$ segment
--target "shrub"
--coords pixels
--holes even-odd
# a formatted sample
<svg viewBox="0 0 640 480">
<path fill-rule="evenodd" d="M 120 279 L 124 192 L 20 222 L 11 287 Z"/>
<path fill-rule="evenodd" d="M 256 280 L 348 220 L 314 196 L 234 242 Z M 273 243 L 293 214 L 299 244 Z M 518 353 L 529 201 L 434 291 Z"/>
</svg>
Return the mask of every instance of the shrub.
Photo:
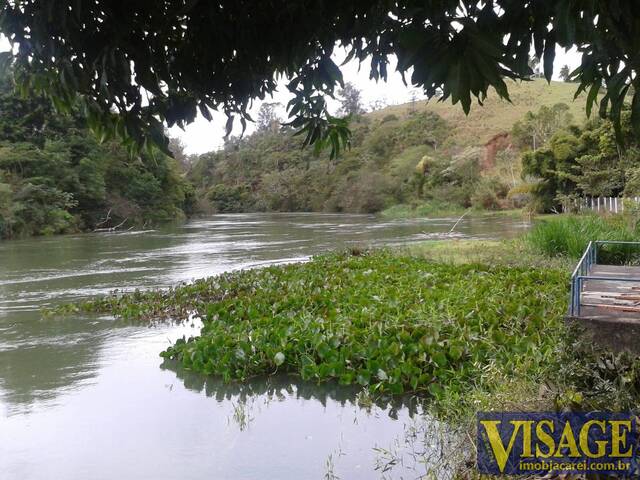
<svg viewBox="0 0 640 480">
<path fill-rule="evenodd" d="M 394 114 L 387 114 L 382 118 L 381 123 L 385 123 L 394 121 L 398 121 L 400 119 Z"/>
<path fill-rule="evenodd" d="M 624 191 L 624 196 L 636 196 L 640 194 L 640 167 L 633 167 L 628 169 L 625 173 L 626 181 Z"/>
<path fill-rule="evenodd" d="M 510 202 L 514 208 L 523 208 L 529 204 L 532 204 L 532 190 L 533 186 L 528 183 L 522 183 L 510 189 L 507 194 L 507 198 Z"/>
<path fill-rule="evenodd" d="M 392 187 L 389 179 L 380 173 L 374 172 L 361 171 L 355 176 L 343 179 L 333 193 L 333 196 L 327 201 L 326 206 L 327 210 L 366 213 L 374 213 L 383 209 L 390 203 Z"/>
<path fill-rule="evenodd" d="M 472 206 L 490 210 L 500 209 L 508 193 L 508 187 L 498 179 L 494 177 L 485 177 L 479 181 L 471 198 Z"/>
<path fill-rule="evenodd" d="M 241 212 L 246 210 L 250 204 L 249 192 L 242 186 L 229 186 L 222 184 L 216 184 L 207 193 L 207 197 L 217 212 Z"/>
</svg>

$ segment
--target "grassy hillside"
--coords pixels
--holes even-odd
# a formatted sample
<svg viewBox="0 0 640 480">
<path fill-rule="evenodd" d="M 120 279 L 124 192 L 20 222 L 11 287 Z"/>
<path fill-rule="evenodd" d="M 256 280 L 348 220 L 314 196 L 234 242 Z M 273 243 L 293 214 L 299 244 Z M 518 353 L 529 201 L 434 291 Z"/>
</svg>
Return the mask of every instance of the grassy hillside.
<svg viewBox="0 0 640 480">
<path fill-rule="evenodd" d="M 520 182 L 520 156 L 517 147 L 509 148 L 509 136 L 501 137 L 502 144 L 493 143 L 486 149 L 485 144 L 497 134 L 508 134 L 515 122 L 522 120 L 528 111 L 537 112 L 542 107 L 563 103 L 567 105 L 575 123 L 581 124 L 584 117 L 582 100 L 572 101 L 576 85 L 556 82 L 549 84 L 542 80 L 510 84 L 512 102 L 502 101 L 492 94 L 483 106 L 475 105 L 467 117 L 459 105 L 434 101 L 394 106 L 360 116 L 352 121 L 352 148 L 332 162 L 326 153 L 315 156 L 312 149 L 300 149 L 300 140 L 292 131 L 267 129 L 241 139 L 231 139 L 223 150 L 201 155 L 189 175 L 197 190 L 204 211 L 297 211 L 376 212 L 401 204 L 392 211 L 404 215 L 433 215 L 439 212 L 454 212 L 473 206 L 485 209 L 501 209 L 521 206 L 508 195 Z"/>
<path fill-rule="evenodd" d="M 564 103 L 568 105 L 575 121 L 579 124 L 585 119 L 585 95 L 573 100 L 577 87 L 576 83 L 554 82 L 548 83 L 543 78 L 525 82 L 508 81 L 511 103 L 500 99 L 495 92 L 491 91 L 483 105 L 473 105 L 469 115 L 465 115 L 460 105 L 452 105 L 450 100 L 442 102 L 435 99 L 417 102 L 414 106 L 407 104 L 392 106 L 366 115 L 373 120 L 379 120 L 392 113 L 402 119 L 408 117 L 412 109 L 421 112 L 427 111 L 436 113 L 449 123 L 452 129 L 449 139 L 452 145 L 463 147 L 483 145 L 496 134 L 510 131 L 513 124 L 524 117 L 528 111 L 536 111 L 542 106 L 551 106 L 558 103 Z"/>
</svg>

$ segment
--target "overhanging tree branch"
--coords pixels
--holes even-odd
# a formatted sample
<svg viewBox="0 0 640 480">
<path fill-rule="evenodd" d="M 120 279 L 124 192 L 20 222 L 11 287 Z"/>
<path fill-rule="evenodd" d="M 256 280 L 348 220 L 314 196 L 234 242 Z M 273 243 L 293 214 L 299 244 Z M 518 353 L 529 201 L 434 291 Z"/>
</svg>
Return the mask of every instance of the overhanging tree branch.
<svg viewBox="0 0 640 480">
<path fill-rule="evenodd" d="M 640 58 L 640 5 L 636 1 L 514 0 L 373 1 L 241 0 L 211 2 L 203 0 L 6 0 L 0 4 L 0 31 L 14 43 L 16 55 L 3 54 L 2 62 L 14 61 L 16 78 L 22 89 L 45 93 L 61 111 L 80 101 L 90 126 L 102 138 L 120 137 L 132 150 L 156 145 L 167 151 L 163 127 L 192 123 L 198 112 L 210 119 L 209 109 L 223 110 L 228 116 L 227 131 L 237 119 L 243 126 L 251 119 L 248 112 L 252 99 L 263 99 L 275 90 L 280 78 L 287 77 L 294 97 L 288 106 L 291 124 L 305 133 L 306 143 L 331 147 L 334 155 L 349 142 L 348 128 L 328 114 L 323 96 L 332 96 L 336 87 L 342 85 L 342 73 L 331 57 L 336 44 L 349 50 L 349 60 L 369 63 L 371 78 L 386 80 L 390 54 L 398 56 L 397 70 L 409 84 L 422 89 L 430 97 L 442 92 L 441 100 L 450 99 L 468 112 L 474 99 L 481 104 L 491 87 L 503 98 L 510 98 L 505 79 L 527 79 L 532 73 L 528 63 L 531 46 L 542 61 L 545 78 L 551 79 L 556 44 L 568 48 L 576 45 L 583 56 L 581 66 L 570 75 L 579 85 L 579 92 L 588 91 L 587 108 L 590 112 L 602 84 L 607 86 L 598 111 L 618 121 L 622 105 L 633 85 L 633 125 L 640 134 L 640 87 L 636 74 Z"/>
</svg>

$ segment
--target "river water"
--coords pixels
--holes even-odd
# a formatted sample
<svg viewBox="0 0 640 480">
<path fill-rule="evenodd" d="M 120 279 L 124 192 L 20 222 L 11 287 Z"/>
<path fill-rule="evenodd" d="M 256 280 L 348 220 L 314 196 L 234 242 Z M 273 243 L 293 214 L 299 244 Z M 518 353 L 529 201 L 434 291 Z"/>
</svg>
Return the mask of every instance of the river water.
<svg viewBox="0 0 640 480">
<path fill-rule="evenodd" d="M 158 354 L 179 337 L 197 333 L 197 324 L 155 325 L 128 323 L 105 316 L 74 315 L 62 318 L 42 318 L 39 308 L 125 289 L 162 287 L 230 270 L 308 259 L 313 254 L 344 246 L 396 245 L 425 240 L 425 233 L 448 232 L 456 218 L 387 221 L 366 215 L 298 214 L 234 214 L 195 219 L 179 227 L 108 234 L 85 234 L 0 242 L 0 479 L 85 479 L 324 479 L 415 478 L 434 468 L 437 472 L 442 428 L 412 398 L 372 404 L 356 401 L 354 390 L 330 384 L 318 386 L 282 376 L 226 386 L 217 380 L 183 371 L 174 364 L 163 362 Z M 467 238 L 497 238 L 517 235 L 528 226 L 523 220 L 485 216 L 465 218 L 455 229 Z"/>
</svg>

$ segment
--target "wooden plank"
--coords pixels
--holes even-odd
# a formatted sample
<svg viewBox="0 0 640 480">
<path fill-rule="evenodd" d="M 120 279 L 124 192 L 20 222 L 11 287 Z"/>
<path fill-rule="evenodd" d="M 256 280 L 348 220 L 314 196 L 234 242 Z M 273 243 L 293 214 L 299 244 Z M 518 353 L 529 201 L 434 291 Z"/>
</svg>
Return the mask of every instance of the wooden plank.
<svg viewBox="0 0 640 480">
<path fill-rule="evenodd" d="M 621 294 L 619 295 L 600 295 L 601 298 L 607 298 L 623 300 L 626 300 L 633 301 L 631 300 L 640 301 L 640 296 L 629 296 L 625 294 Z"/>
<path fill-rule="evenodd" d="M 636 312 L 640 313 L 640 306 L 636 307 L 632 306 L 627 306 L 607 304 L 594 304 L 582 303 L 580 307 L 590 307 L 606 309 L 624 312 Z"/>
<path fill-rule="evenodd" d="M 640 325 L 640 284 L 622 280 L 586 280 L 583 285 L 583 290 L 581 294 L 581 312 L 579 318 L 583 320 L 606 321 L 614 323 L 634 322 Z M 621 278 L 628 279 L 636 278 L 640 279 L 640 266 L 594 265 L 589 274 L 593 276 Z M 608 204 L 603 198 L 600 202 L 602 208 L 605 212 Z M 594 199 L 594 203 L 598 200 Z"/>
</svg>

